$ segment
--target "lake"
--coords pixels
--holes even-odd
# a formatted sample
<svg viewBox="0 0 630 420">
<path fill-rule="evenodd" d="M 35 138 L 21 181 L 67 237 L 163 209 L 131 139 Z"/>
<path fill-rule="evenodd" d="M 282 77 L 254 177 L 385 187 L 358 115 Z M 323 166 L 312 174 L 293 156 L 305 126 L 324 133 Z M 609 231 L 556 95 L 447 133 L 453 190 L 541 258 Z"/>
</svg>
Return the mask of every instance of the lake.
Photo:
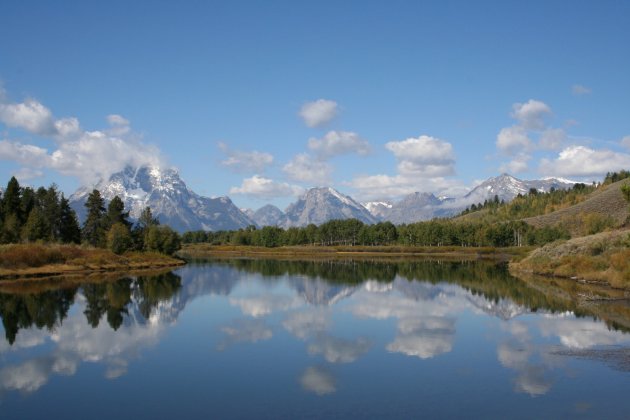
<svg viewBox="0 0 630 420">
<path fill-rule="evenodd" d="M 60 281 L 31 284 L 25 289 L 0 287 L 0 314 L 3 326 L 0 341 L 0 418 L 214 418 L 488 418 L 627 418 L 630 408 L 630 308 L 626 300 L 603 302 L 591 299 L 600 292 L 590 287 L 550 280 L 521 281 L 509 275 L 504 265 L 487 262 L 404 260 L 394 262 L 357 260 L 297 261 L 232 259 L 194 262 L 165 274 L 94 282 Z"/>
</svg>

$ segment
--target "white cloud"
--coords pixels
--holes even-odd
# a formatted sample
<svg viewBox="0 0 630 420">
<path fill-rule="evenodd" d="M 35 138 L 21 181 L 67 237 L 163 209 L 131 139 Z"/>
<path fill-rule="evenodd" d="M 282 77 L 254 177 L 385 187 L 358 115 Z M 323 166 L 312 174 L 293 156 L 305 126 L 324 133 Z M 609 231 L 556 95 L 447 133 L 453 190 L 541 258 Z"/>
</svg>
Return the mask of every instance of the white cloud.
<svg viewBox="0 0 630 420">
<path fill-rule="evenodd" d="M 448 195 L 450 191 L 461 190 L 459 181 L 446 179 L 442 177 L 428 178 L 422 178 L 411 175 L 398 175 L 392 176 L 384 174 L 378 174 L 376 175 L 364 175 L 358 176 L 345 184 L 357 190 L 356 196 L 362 200 L 368 200 L 397 197 L 402 196 L 416 192 L 437 192 Z"/>
<path fill-rule="evenodd" d="M 24 144 L 7 140 L 2 140 L 0 143 L 0 159 L 14 161 L 22 165 L 31 166 L 46 166 L 50 165 L 50 157 L 47 150 L 43 148 L 34 145 Z"/>
<path fill-rule="evenodd" d="M 539 170 L 542 174 L 568 177 L 573 176 L 602 176 L 608 172 L 613 171 L 630 168 L 630 154 L 616 152 L 605 149 L 597 150 L 582 146 L 577 146 L 573 145 L 566 148 L 559 153 L 558 157 L 552 160 L 546 158 L 541 160 Z"/>
<path fill-rule="evenodd" d="M 525 103 L 517 103 L 513 104 L 513 113 L 510 115 L 518 121 L 520 125 L 529 130 L 542 130 L 545 126 L 544 118 L 552 113 L 551 108 L 543 102 L 532 99 Z"/>
<path fill-rule="evenodd" d="M 453 175 L 455 160 L 452 145 L 445 141 L 430 136 L 422 135 L 417 138 L 409 138 L 403 141 L 392 141 L 385 144 L 385 147 L 392 152 L 398 161 L 398 171 L 402 174 L 411 174 L 423 177 L 433 177 L 449 175 Z"/>
<path fill-rule="evenodd" d="M 130 131 L 130 121 L 120 115 L 116 114 L 109 114 L 106 118 L 111 127 L 108 131 L 110 134 L 118 136 L 124 135 Z"/>
<path fill-rule="evenodd" d="M 630 148 L 630 135 L 623 137 L 620 142 L 621 145 L 627 148 Z"/>
<path fill-rule="evenodd" d="M 303 388 L 308 391 L 313 392 L 318 395 L 324 395 L 336 392 L 335 380 L 331 373 L 325 369 L 320 367 L 310 367 L 300 376 L 300 382 Z"/>
<path fill-rule="evenodd" d="M 13 174 L 20 183 L 33 179 L 38 178 L 44 175 L 43 171 L 26 167 L 23 167 L 13 173 Z"/>
<path fill-rule="evenodd" d="M 332 363 L 352 363 L 362 355 L 368 351 L 371 346 L 371 342 L 367 339 L 362 337 L 352 340 L 334 337 L 322 334 L 313 342 L 308 347 L 308 353 L 312 355 L 322 354 L 327 362 Z"/>
<path fill-rule="evenodd" d="M 502 128 L 497 136 L 496 145 L 499 150 L 505 154 L 512 155 L 520 152 L 524 150 L 529 150 L 532 146 L 532 142 L 528 136 L 526 129 L 522 126 L 518 125 Z"/>
<path fill-rule="evenodd" d="M 236 319 L 228 325 L 222 327 L 221 330 L 225 335 L 224 340 L 216 348 L 221 351 L 232 345 L 239 343 L 255 343 L 259 341 L 264 341 L 272 338 L 273 332 L 262 319 Z"/>
<path fill-rule="evenodd" d="M 313 138 L 309 139 L 308 144 L 309 149 L 316 153 L 320 158 L 325 159 L 344 154 L 355 153 L 359 155 L 367 155 L 370 151 L 370 147 L 368 142 L 360 137 L 357 133 L 344 131 L 329 131 L 322 139 Z"/>
<path fill-rule="evenodd" d="M 326 331 L 330 325 L 330 314 L 328 308 L 310 308 L 309 310 L 297 311 L 290 313 L 282 323 L 285 329 L 299 339 L 305 339 L 313 335 Z"/>
<path fill-rule="evenodd" d="M 73 117 L 55 120 L 50 110 L 35 100 L 28 99 L 21 103 L 7 103 L 0 94 L 0 121 L 10 127 L 16 127 L 49 138 L 57 145 L 51 150 L 35 145 L 6 140 L 0 142 L 0 159 L 14 161 L 24 166 L 23 170 L 35 173 L 44 169 L 53 169 L 64 175 L 77 177 L 85 185 L 92 185 L 129 165 L 136 167 L 143 165 L 159 165 L 163 164 L 159 150 L 154 146 L 142 143 L 137 135 L 131 132 L 128 120 L 119 115 L 111 114 L 107 118 L 111 128 L 101 131 L 86 131 L 81 128 L 78 119 Z"/>
<path fill-rule="evenodd" d="M 255 174 L 253 177 L 244 179 L 240 187 L 232 187 L 230 190 L 230 194 L 241 194 L 263 199 L 267 199 L 290 196 L 297 196 L 303 193 L 304 189 L 298 186 L 287 184 L 289 183 L 278 182 Z"/>
<path fill-rule="evenodd" d="M 557 150 L 561 148 L 567 138 L 566 132 L 560 128 L 548 128 L 541 133 L 538 143 L 539 148 L 549 150 Z"/>
<path fill-rule="evenodd" d="M 307 154 L 303 153 L 297 155 L 288 163 L 282 169 L 290 180 L 318 185 L 326 184 L 329 183 L 332 171 L 332 167 L 329 163 L 317 160 Z"/>
<path fill-rule="evenodd" d="M 591 89 L 585 86 L 578 84 L 574 84 L 571 89 L 573 94 L 576 95 L 584 95 L 589 94 L 593 91 Z"/>
<path fill-rule="evenodd" d="M 528 162 L 531 158 L 531 156 L 523 153 L 524 154 L 520 154 L 510 161 L 501 165 L 499 169 L 500 172 L 514 174 L 524 172 L 528 170 Z"/>
<path fill-rule="evenodd" d="M 226 154 L 227 158 L 220 162 L 221 164 L 231 170 L 238 173 L 261 173 L 274 162 L 274 157 L 270 153 L 255 151 L 246 152 L 248 151 L 231 150 L 225 143 L 219 142 L 218 147 Z"/>
<path fill-rule="evenodd" d="M 0 103 L 0 121 L 10 127 L 21 128 L 38 135 L 48 136 L 55 135 L 56 131 L 52 114 L 50 110 L 39 102 L 33 99 L 29 98 L 21 103 Z"/>
<path fill-rule="evenodd" d="M 315 101 L 305 103 L 301 108 L 299 114 L 302 118 L 308 127 L 318 127 L 326 124 L 336 117 L 338 113 L 338 106 L 335 101 L 324 99 L 319 99 Z"/>
<path fill-rule="evenodd" d="M 284 311 L 299 306 L 300 302 L 299 298 L 281 295 L 266 294 L 268 295 L 260 295 L 252 297 L 240 298 L 230 298 L 229 301 L 231 305 L 240 307 L 243 314 L 258 318 L 279 311 Z"/>
</svg>

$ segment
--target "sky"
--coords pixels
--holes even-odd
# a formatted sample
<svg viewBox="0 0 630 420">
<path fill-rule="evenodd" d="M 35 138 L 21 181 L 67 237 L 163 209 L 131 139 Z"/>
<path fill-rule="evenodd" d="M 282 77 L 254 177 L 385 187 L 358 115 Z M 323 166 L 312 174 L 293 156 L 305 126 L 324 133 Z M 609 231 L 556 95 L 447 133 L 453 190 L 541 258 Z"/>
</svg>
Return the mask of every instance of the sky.
<svg viewBox="0 0 630 420">
<path fill-rule="evenodd" d="M 206 196 L 229 195 L 239 207 L 257 208 L 270 202 L 283 208 L 311 186 L 331 186 L 361 201 L 395 199 L 415 191 L 457 196 L 486 178 L 507 172 L 524 180 L 552 176 L 584 181 L 599 180 L 609 171 L 630 168 L 630 1 L 621 1 L 329 1 L 178 1 L 38 2 L 25 0 L 0 3 L 0 185 L 15 175 L 22 184 L 38 186 L 56 183 L 67 195 L 129 165 L 148 164 L 176 168 L 191 190 Z"/>
</svg>

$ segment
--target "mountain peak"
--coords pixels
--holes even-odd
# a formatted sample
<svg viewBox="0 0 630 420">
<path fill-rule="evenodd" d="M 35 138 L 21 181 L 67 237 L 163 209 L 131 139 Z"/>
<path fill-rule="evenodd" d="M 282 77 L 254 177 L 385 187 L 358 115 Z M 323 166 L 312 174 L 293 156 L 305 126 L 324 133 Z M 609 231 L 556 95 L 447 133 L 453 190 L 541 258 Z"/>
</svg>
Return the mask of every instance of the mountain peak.
<svg viewBox="0 0 630 420">
<path fill-rule="evenodd" d="M 350 197 L 343 194 L 331 187 L 316 187 L 310 189 L 296 202 L 288 206 L 285 213 L 286 217 L 285 226 L 305 226 L 311 223 L 319 225 L 333 219 L 342 219 L 355 218 L 366 223 L 375 223 L 376 220 L 365 207 L 360 204 Z"/>
<path fill-rule="evenodd" d="M 145 207 L 150 207 L 154 215 L 162 223 L 166 224 L 179 231 L 194 230 L 225 230 L 242 228 L 254 223 L 251 219 L 238 209 L 227 196 L 214 199 L 200 196 L 189 189 L 176 169 L 146 165 L 135 168 L 128 166 L 121 171 L 111 175 L 109 179 L 100 181 L 94 188 L 98 189 L 106 202 L 110 201 L 116 196 L 122 199 L 131 217 L 137 219 Z M 83 188 L 72 195 L 70 199 L 72 206 L 81 220 L 85 215 L 84 203 L 91 189 Z"/>
</svg>

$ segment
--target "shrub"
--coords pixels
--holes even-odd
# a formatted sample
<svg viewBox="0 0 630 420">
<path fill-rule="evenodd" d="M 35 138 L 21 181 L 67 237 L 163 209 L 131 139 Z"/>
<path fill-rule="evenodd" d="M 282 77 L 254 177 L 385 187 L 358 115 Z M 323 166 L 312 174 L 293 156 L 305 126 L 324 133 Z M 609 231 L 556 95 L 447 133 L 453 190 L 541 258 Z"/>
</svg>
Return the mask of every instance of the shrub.
<svg viewBox="0 0 630 420">
<path fill-rule="evenodd" d="M 107 245 L 108 249 L 114 253 L 119 255 L 123 253 L 131 248 L 133 244 L 132 237 L 128 227 L 121 223 L 115 223 L 109 230 L 107 234 Z"/>
</svg>

